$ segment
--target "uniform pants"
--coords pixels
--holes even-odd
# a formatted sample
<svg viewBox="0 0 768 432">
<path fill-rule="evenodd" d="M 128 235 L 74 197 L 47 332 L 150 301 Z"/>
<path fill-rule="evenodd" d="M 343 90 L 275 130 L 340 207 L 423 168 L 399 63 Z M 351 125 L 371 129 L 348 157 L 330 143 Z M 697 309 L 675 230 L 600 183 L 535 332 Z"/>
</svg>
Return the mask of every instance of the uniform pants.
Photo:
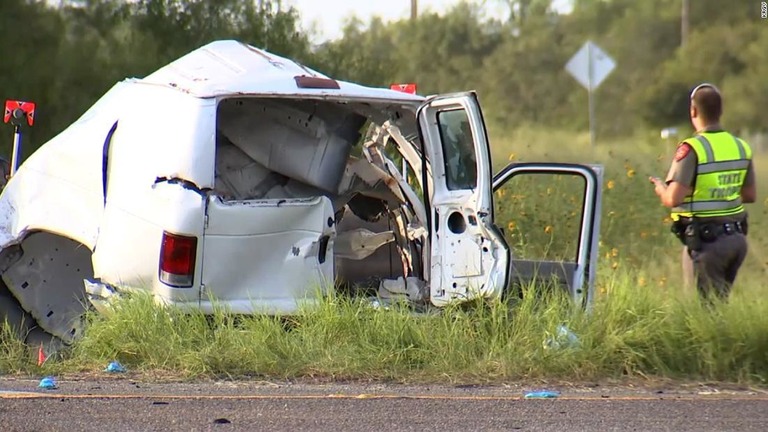
<svg viewBox="0 0 768 432">
<path fill-rule="evenodd" d="M 689 251 L 687 247 L 683 247 L 682 260 L 684 281 L 687 287 L 695 282 L 700 297 L 705 300 L 711 300 L 712 293 L 721 300 L 727 300 L 738 272 L 747 254 L 747 242 L 745 234 L 735 233 L 730 235 L 721 235 L 713 242 L 709 243 L 703 242 L 701 251 Z"/>
</svg>

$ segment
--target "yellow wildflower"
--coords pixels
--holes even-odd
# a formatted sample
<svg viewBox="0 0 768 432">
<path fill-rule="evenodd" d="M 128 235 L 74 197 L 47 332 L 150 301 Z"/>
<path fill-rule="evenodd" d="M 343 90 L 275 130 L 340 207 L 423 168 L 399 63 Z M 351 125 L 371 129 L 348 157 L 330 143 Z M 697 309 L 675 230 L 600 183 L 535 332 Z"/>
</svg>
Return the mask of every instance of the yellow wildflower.
<svg viewBox="0 0 768 432">
<path fill-rule="evenodd" d="M 548 234 L 551 234 L 553 230 L 553 227 L 549 225 L 548 225 L 544 228 L 544 232 Z"/>
<path fill-rule="evenodd" d="M 619 252 L 617 248 L 612 248 L 610 253 L 612 257 L 617 257 Z"/>
<path fill-rule="evenodd" d="M 631 178 L 634 177 L 635 173 L 635 170 L 633 169 L 628 169 L 627 172 L 627 177 Z"/>
<path fill-rule="evenodd" d="M 645 277 L 640 276 L 638 280 L 638 284 L 640 287 L 644 287 L 645 286 L 647 282 L 645 278 Z"/>
<path fill-rule="evenodd" d="M 613 262 L 611 267 L 612 267 L 613 270 L 616 270 L 617 269 L 619 265 L 618 262 Z"/>
<path fill-rule="evenodd" d="M 516 154 L 514 153 L 510 153 L 508 160 L 510 161 L 514 161 L 516 158 Z"/>
<path fill-rule="evenodd" d="M 508 229 L 511 231 L 515 229 L 516 227 L 516 225 L 514 221 L 510 221 L 508 225 Z"/>
<path fill-rule="evenodd" d="M 615 185 L 615 184 L 614 180 L 609 180 L 606 185 L 607 189 L 613 189 Z"/>
</svg>

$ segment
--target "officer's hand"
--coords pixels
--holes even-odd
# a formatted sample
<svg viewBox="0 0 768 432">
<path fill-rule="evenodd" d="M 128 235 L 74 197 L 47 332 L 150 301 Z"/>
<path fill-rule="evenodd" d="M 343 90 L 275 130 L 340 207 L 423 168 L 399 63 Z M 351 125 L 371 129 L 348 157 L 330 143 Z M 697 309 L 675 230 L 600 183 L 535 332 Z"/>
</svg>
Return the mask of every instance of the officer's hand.
<svg viewBox="0 0 768 432">
<path fill-rule="evenodd" d="M 649 177 L 649 181 L 653 184 L 654 184 L 654 191 L 657 196 L 662 197 L 666 191 L 666 184 L 657 177 Z"/>
</svg>

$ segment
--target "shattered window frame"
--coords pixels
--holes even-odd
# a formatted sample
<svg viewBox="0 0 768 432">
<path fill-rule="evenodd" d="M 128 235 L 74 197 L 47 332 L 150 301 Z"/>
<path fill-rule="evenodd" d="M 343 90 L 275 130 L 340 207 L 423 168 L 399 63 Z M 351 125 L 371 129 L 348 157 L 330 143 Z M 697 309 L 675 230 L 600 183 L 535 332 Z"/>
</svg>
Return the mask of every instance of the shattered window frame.
<svg viewBox="0 0 768 432">
<path fill-rule="evenodd" d="M 452 191 L 459 190 L 475 190 L 478 186 L 478 170 L 476 153 L 471 131 L 470 121 L 467 111 L 462 109 L 451 110 L 438 112 L 436 116 L 444 158 L 445 180 L 447 188 Z M 461 113 L 461 117 L 456 119 L 457 113 Z"/>
</svg>

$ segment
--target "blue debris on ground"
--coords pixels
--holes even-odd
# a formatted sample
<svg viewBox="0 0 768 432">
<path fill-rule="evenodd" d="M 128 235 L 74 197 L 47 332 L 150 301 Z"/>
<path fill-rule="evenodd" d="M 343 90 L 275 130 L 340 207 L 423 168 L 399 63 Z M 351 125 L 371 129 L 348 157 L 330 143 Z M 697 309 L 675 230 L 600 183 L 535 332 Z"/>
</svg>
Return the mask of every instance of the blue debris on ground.
<svg viewBox="0 0 768 432">
<path fill-rule="evenodd" d="M 38 386 L 39 388 L 48 389 L 57 389 L 58 387 L 55 378 L 51 376 L 48 376 L 43 378 L 40 382 Z"/>
<path fill-rule="evenodd" d="M 525 399 L 547 399 L 556 398 L 560 396 L 560 392 L 556 391 L 536 391 L 534 392 L 530 392 L 525 395 Z"/>
<path fill-rule="evenodd" d="M 105 369 L 106 372 L 115 373 L 121 373 L 126 372 L 126 369 L 117 361 L 111 361 Z"/>
</svg>

